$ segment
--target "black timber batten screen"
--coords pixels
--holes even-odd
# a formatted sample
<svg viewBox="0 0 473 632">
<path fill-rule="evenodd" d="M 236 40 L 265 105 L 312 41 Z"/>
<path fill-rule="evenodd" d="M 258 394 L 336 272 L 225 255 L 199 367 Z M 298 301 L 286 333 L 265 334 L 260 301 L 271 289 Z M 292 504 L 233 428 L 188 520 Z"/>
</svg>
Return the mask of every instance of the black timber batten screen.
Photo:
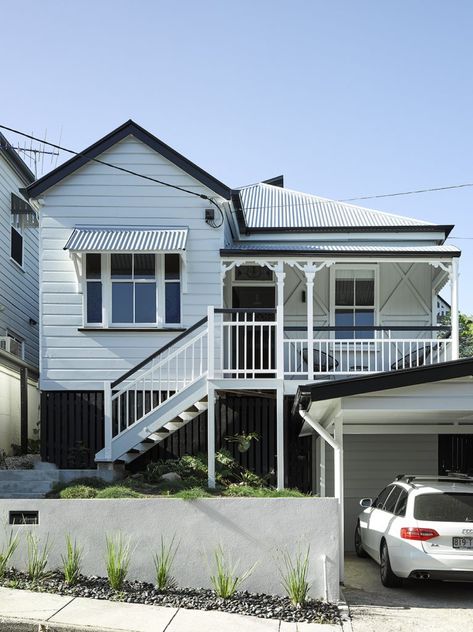
<svg viewBox="0 0 473 632">
<path fill-rule="evenodd" d="M 51 391 L 41 393 L 41 457 L 43 461 L 54 463 L 61 469 L 87 469 L 96 467 L 95 454 L 104 447 L 104 413 L 103 408 L 104 398 L 103 391 Z"/>
</svg>

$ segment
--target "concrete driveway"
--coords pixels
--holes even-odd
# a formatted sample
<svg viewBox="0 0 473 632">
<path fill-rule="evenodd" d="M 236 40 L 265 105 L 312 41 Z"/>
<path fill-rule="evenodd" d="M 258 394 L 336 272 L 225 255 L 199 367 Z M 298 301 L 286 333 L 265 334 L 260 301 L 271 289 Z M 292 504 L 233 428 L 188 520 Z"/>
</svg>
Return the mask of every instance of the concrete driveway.
<svg viewBox="0 0 473 632">
<path fill-rule="evenodd" d="M 379 578 L 379 566 L 369 558 L 360 560 L 353 554 L 346 554 L 345 586 L 344 593 L 349 606 L 352 618 L 353 632 L 473 632 L 473 583 L 455 583 L 407 580 L 402 588 L 390 589 L 383 587 Z"/>
</svg>

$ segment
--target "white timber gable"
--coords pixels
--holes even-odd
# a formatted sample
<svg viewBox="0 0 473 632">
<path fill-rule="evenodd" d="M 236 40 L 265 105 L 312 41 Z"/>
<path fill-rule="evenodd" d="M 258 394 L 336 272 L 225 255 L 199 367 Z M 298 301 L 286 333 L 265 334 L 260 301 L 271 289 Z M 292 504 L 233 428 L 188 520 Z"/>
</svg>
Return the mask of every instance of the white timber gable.
<svg viewBox="0 0 473 632">
<path fill-rule="evenodd" d="M 41 389 L 102 390 L 104 380 L 113 380 L 169 341 L 180 331 L 191 326 L 206 314 L 208 305 L 221 305 L 222 297 L 219 250 L 224 246 L 224 227 L 214 228 L 204 221 L 205 209 L 212 206 L 208 200 L 125 173 L 96 162 L 89 162 L 41 194 L 41 258 L 42 280 L 41 311 L 42 366 Z M 160 316 L 154 328 L 118 328 L 102 326 L 88 327 L 85 307 L 83 278 L 85 274 L 84 254 L 63 249 L 78 225 L 93 228 L 187 229 L 187 241 L 181 255 L 180 281 L 181 303 L 181 321 L 167 326 L 162 321 L 165 279 L 163 254 L 158 257 L 157 268 L 158 297 L 157 303 Z M 215 193 L 150 147 L 133 136 L 128 136 L 101 154 L 98 159 L 215 199 Z M 102 269 L 108 265 L 110 255 L 102 255 Z"/>
</svg>

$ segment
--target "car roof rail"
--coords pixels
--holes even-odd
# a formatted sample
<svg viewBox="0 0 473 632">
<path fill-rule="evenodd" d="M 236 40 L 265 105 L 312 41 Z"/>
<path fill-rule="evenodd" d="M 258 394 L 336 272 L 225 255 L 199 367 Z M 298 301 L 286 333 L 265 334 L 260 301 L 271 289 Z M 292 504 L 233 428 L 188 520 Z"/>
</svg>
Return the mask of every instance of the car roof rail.
<svg viewBox="0 0 473 632">
<path fill-rule="evenodd" d="M 448 472 L 447 475 L 438 475 L 406 474 L 398 474 L 395 479 L 397 481 L 405 482 L 409 484 L 415 482 L 427 481 L 444 482 L 454 482 L 473 483 L 473 477 L 467 474 L 452 472 Z"/>
</svg>

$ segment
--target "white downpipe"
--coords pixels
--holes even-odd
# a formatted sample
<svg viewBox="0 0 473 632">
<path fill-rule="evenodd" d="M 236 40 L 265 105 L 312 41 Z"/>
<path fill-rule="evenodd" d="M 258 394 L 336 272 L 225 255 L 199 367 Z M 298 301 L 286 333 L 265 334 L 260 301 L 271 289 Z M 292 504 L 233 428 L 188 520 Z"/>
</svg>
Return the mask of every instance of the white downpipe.
<svg viewBox="0 0 473 632">
<path fill-rule="evenodd" d="M 328 589 L 327 568 L 327 558 L 326 554 L 322 554 L 323 575 L 324 595 L 324 599 L 327 603 L 328 601 Z"/>
<path fill-rule="evenodd" d="M 319 491 L 320 497 L 325 497 L 326 493 L 326 451 L 325 449 L 326 443 L 322 437 L 320 437 L 320 450 L 319 483 Z"/>
<path fill-rule="evenodd" d="M 458 259 L 453 257 L 452 261 L 450 274 L 451 292 L 451 325 L 452 347 L 452 360 L 457 360 L 459 357 L 459 313 L 458 290 Z"/>
</svg>

